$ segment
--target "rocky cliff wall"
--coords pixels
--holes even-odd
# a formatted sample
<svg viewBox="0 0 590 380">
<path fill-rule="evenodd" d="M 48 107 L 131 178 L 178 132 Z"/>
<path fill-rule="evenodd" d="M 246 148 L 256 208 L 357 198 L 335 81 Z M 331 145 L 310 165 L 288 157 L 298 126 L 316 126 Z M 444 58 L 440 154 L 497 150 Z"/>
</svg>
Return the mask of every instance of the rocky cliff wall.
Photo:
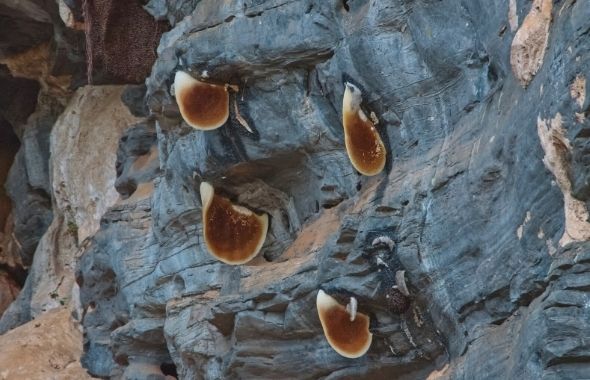
<svg viewBox="0 0 590 380">
<path fill-rule="evenodd" d="M 585 82 L 590 70 L 590 3 L 578 0 L 473 0 L 317 1 L 310 0 L 150 1 L 144 7 L 157 20 L 169 22 L 171 29 L 162 35 L 146 86 L 78 89 L 51 130 L 50 188 L 53 223 L 69 242 L 44 250 L 57 229 L 50 227 L 37 248 L 24 290 L 0 322 L 7 330 L 33 317 L 12 318 L 27 309 L 36 315 L 67 302 L 84 331 L 82 364 L 92 376 L 132 379 L 252 379 L 300 378 L 305 379 L 582 379 L 589 373 L 590 266 L 587 147 L 589 106 Z M 243 266 L 225 265 L 209 255 L 202 237 L 202 209 L 199 187 L 206 180 L 240 204 L 271 216 L 267 238 L 259 256 Z M 366 109 L 373 112 L 389 155 L 385 170 L 375 178 L 358 175 L 345 153 L 341 110 L 345 79 L 362 89 Z M 370 315 L 373 342 L 367 354 L 357 359 L 343 358 L 327 344 L 314 304 L 319 288 L 333 294 L 355 295 L 361 311 Z M 177 70 L 238 86 L 228 123 L 214 132 L 195 131 L 182 120 L 172 85 Z M 394 270 L 405 270 L 412 301 L 408 310 L 398 315 L 387 300 L 388 282 L 378 258 Z M 52 279 L 60 261 L 68 264 L 59 296 L 40 301 L 39 272 Z M 379 236 L 393 240 L 393 247 L 372 244 Z M 78 15 L 80 3 L 65 2 Z M 127 115 L 118 98 L 136 115 Z M 254 132 L 244 129 L 244 119 Z"/>
<path fill-rule="evenodd" d="M 108 362 L 113 343 L 115 358 L 102 374 L 134 362 L 159 362 L 169 353 L 182 377 L 227 378 L 315 378 L 381 377 L 418 378 L 448 362 L 441 373 L 450 378 L 575 378 L 584 372 L 584 325 L 576 325 L 574 313 L 587 314 L 585 289 L 555 279 L 571 276 L 584 284 L 584 232 L 587 224 L 585 198 L 572 195 L 572 185 L 584 172 L 582 154 L 585 104 L 578 104 L 569 92 L 577 76 L 585 76 L 588 5 L 581 2 L 509 4 L 505 2 L 334 2 L 288 1 L 215 3 L 201 0 L 162 38 L 156 63 L 148 82 L 148 104 L 156 117 L 161 174 L 156 180 L 153 196 L 130 209 L 112 210 L 95 244 L 83 257 L 79 271 L 85 280 L 88 269 L 103 266 L 82 289 L 83 302 L 98 305 L 86 326 L 92 346 L 87 352 L 88 362 Z M 207 254 L 202 242 L 198 186 L 201 180 L 212 181 L 245 205 L 271 214 L 270 236 L 258 261 L 236 269 L 217 262 Z M 215 133 L 194 132 L 182 122 L 170 89 L 174 72 L 181 69 L 237 84 L 240 107 L 256 130 L 250 135 L 234 120 Z M 369 179 L 356 175 L 343 151 L 340 107 L 343 75 L 364 87 L 367 104 L 377 115 L 391 156 L 385 175 Z M 366 357 L 356 360 L 342 359 L 325 344 L 312 302 L 319 287 L 350 291 L 360 297 L 375 319 L 376 339 Z M 407 270 L 414 306 L 402 317 L 383 310 L 372 240 L 382 234 L 396 241 L 395 251 L 383 254 L 391 263 Z M 108 303 L 100 303 L 108 275 L 121 281 Z M 161 330 L 161 349 L 142 353 L 143 340 Z M 121 318 L 107 340 L 104 327 L 112 323 L 114 307 Z M 114 240 L 135 241 L 112 254 L 108 242 Z M 568 348 L 550 347 L 554 339 L 566 339 Z M 128 215 L 141 210 L 142 228 Z M 510 30 L 510 12 L 523 21 Z M 560 123 L 550 121 L 561 114 Z"/>
</svg>

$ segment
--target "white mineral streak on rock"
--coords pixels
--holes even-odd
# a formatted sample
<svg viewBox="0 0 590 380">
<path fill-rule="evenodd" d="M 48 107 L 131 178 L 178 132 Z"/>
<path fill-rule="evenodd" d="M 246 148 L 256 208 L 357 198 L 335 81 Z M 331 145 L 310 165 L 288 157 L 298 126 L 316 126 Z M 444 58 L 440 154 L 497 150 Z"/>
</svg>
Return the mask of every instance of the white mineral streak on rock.
<svg viewBox="0 0 590 380">
<path fill-rule="evenodd" d="M 578 104 L 579 108 L 583 108 L 585 102 L 586 90 L 586 79 L 582 74 L 578 74 L 570 86 L 570 94 L 573 100 Z"/>
<path fill-rule="evenodd" d="M 516 0 L 510 0 L 508 18 L 511 31 L 515 31 L 518 27 L 518 20 L 517 9 Z"/>
<path fill-rule="evenodd" d="M 566 137 L 561 114 L 558 113 L 553 119 L 545 120 L 538 117 L 537 128 L 538 134 L 545 154 L 543 161 L 545 165 L 553 174 L 564 196 L 565 226 L 564 234 L 560 240 L 559 244 L 563 246 L 568 243 L 576 241 L 584 241 L 590 239 L 590 224 L 588 221 L 589 214 L 584 202 L 574 198 L 571 193 L 571 184 L 568 174 L 568 170 L 570 163 L 568 157 L 572 148 L 569 141 Z"/>
<path fill-rule="evenodd" d="M 552 0 L 535 0 L 528 15 L 525 18 L 521 27 L 516 33 L 512 43 L 510 60 L 513 72 L 520 84 L 526 87 L 537 73 L 542 64 L 548 41 L 549 29 L 551 22 Z"/>
</svg>

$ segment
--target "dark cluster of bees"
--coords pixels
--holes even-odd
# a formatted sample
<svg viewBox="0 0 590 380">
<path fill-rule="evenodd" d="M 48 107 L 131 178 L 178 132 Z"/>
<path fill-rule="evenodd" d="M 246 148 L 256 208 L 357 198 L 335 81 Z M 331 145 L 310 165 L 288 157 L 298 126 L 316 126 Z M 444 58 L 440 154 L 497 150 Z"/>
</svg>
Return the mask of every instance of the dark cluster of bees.
<svg viewBox="0 0 590 380">
<path fill-rule="evenodd" d="M 205 244 L 209 253 L 218 260 L 230 265 L 245 264 L 258 254 L 265 241 L 269 223 L 268 214 L 258 214 L 247 208 L 233 203 L 228 199 L 216 193 L 212 185 L 202 181 L 200 188 L 202 204 L 203 232 Z M 386 148 L 373 122 L 361 109 L 362 94 L 358 87 L 347 81 L 343 98 L 343 123 L 346 151 L 353 167 L 362 174 L 368 176 L 378 175 L 384 168 L 386 160 Z M 362 356 L 368 351 L 372 341 L 372 335 L 369 329 L 370 317 L 357 311 L 357 300 L 352 296 L 346 307 L 320 289 L 316 299 L 318 314 L 327 340 L 333 349 L 344 357 L 355 358 Z M 197 130 L 208 131 L 216 129 L 224 125 L 229 117 L 229 91 L 236 86 L 215 84 L 197 79 L 185 72 L 179 71 L 175 75 L 174 88 L 175 96 L 182 116 L 186 123 Z M 392 310 L 402 312 L 407 308 L 409 300 L 395 285 L 386 289 L 386 298 Z M 245 128 L 250 129 L 246 123 Z"/>
</svg>

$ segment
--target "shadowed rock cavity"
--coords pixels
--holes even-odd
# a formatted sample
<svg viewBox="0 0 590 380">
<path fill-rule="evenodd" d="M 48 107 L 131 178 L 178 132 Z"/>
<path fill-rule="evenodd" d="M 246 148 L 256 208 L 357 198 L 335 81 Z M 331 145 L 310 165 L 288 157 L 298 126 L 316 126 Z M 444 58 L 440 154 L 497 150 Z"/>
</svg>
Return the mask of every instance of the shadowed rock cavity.
<svg viewBox="0 0 590 380">
<path fill-rule="evenodd" d="M 16 297 L 24 281 L 25 271 L 22 265 L 18 248 L 14 241 L 12 234 L 13 227 L 12 208 L 12 203 L 4 187 L 8 173 L 20 144 L 9 123 L 0 118 L 0 316 Z"/>
<path fill-rule="evenodd" d="M 153 120 L 146 120 L 129 127 L 120 138 L 116 164 L 117 178 L 115 183 L 115 187 L 121 196 L 126 199 L 133 195 L 140 185 L 148 183 L 156 176 L 159 171 L 159 166 L 158 153 L 156 144 L 157 140 L 154 122 Z"/>
<path fill-rule="evenodd" d="M 14 158 L 20 146 L 20 143 L 17 137 L 14 133 L 10 124 L 1 118 L 0 123 L 0 184 L 2 185 L 0 188 L 0 231 L 4 231 L 9 216 L 11 212 L 12 207 L 10 199 L 4 187 L 8 174 L 10 168 L 14 160 Z"/>
<path fill-rule="evenodd" d="M 17 53 L 21 53 L 31 47 L 50 40 L 53 34 L 53 24 L 49 12 L 38 2 L 27 0 L 20 2 L 5 1 L 0 4 L 0 35 L 2 35 L 0 42 L 0 58 L 4 58 Z"/>
<path fill-rule="evenodd" d="M 12 203 L 17 199 L 11 199 L 9 179 L 9 174 L 14 163 L 21 144 L 15 132 L 24 124 L 37 105 L 37 96 L 40 86 L 38 82 L 29 79 L 13 77 L 5 65 L 0 65 L 0 86 L 2 90 L 0 96 L 0 280 L 3 284 L 0 288 L 0 316 L 16 297 L 25 280 L 27 267 L 30 263 L 30 256 L 35 246 L 22 246 L 18 238 L 23 239 L 23 228 L 20 217 L 22 212 L 26 210 L 26 205 Z M 34 245 L 45 230 L 37 230 L 32 238 Z M 10 178 L 15 178 L 13 174 Z"/>
<path fill-rule="evenodd" d="M 51 189 L 49 174 L 49 139 L 52 126 L 63 109 L 70 95 L 70 86 L 80 86 L 84 63 L 83 33 L 66 27 L 60 17 L 58 2 L 52 1 L 5 1 L 0 4 L 1 33 L 0 46 L 0 124 L 8 123 L 18 137 L 20 146 L 8 176 L 2 186 L 12 200 L 12 218 L 14 226 L 11 230 L 11 245 L 16 247 L 21 265 L 28 268 L 33 260 L 33 255 L 39 241 L 52 220 Z M 10 143 L 13 148 L 19 146 L 3 138 L 2 143 Z"/>
</svg>

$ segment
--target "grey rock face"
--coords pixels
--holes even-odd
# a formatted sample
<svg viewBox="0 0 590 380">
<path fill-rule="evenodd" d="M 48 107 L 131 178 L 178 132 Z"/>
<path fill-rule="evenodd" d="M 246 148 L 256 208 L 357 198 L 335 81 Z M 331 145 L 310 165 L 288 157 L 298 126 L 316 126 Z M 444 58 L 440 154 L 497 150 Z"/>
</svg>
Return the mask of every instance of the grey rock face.
<svg viewBox="0 0 590 380">
<path fill-rule="evenodd" d="M 134 149 L 151 145 L 147 130 L 135 127 L 120 146 L 118 190 L 130 199 L 110 209 L 80 260 L 77 277 L 85 310 L 85 365 L 93 375 L 135 378 L 154 376 L 159 365 L 173 361 L 181 378 L 416 379 L 430 375 L 453 379 L 542 378 L 583 378 L 589 371 L 587 330 L 588 308 L 587 243 L 574 231 L 586 231 L 588 220 L 573 217 L 568 205 L 587 215 L 585 130 L 588 126 L 588 100 L 573 99 L 569 87 L 578 75 L 589 76 L 590 8 L 585 1 L 556 3 L 544 62 L 525 90 L 512 75 L 509 58 L 513 33 L 508 27 L 509 1 L 231 1 L 202 0 L 197 2 L 149 3 L 152 14 L 175 19 L 175 27 L 162 37 L 153 71 L 147 82 L 148 104 L 156 120 L 159 169 L 137 181 L 145 186 L 134 191 L 128 170 L 138 159 Z M 205 179 L 242 205 L 270 214 L 269 235 L 259 257 L 242 267 L 227 266 L 211 258 L 203 243 L 199 183 Z M 212 79 L 239 85 L 236 104 L 255 131 L 250 135 L 233 116 L 224 127 L 204 134 L 185 125 L 170 90 L 176 69 L 200 75 L 205 69 Z M 363 91 L 366 107 L 376 113 L 389 156 L 385 173 L 367 179 L 354 172 L 345 153 L 341 123 L 342 79 L 354 81 Z M 353 361 L 339 356 L 326 343 L 315 308 L 315 296 L 320 287 L 333 294 L 357 296 L 360 310 L 371 315 L 374 342 L 367 355 Z M 395 270 L 405 270 L 412 297 L 410 309 L 400 316 L 385 306 L 388 278 L 376 265 L 377 256 Z M 373 239 L 386 235 L 397 243 L 394 251 L 371 247 Z M 517 1 L 517 15 L 527 15 L 530 4 Z M 547 123 L 560 114 L 560 123 Z"/>
<path fill-rule="evenodd" d="M 6 184 L 7 191 L 14 205 L 13 210 L 15 227 L 14 232 L 22 247 L 21 255 L 24 266 L 30 266 L 35 249 L 41 237 L 51 222 L 52 218 L 52 212 L 49 185 L 48 163 L 49 157 L 49 136 L 53 122 L 49 120 L 38 128 L 34 127 L 27 130 L 23 144 L 17 154 L 8 176 Z M 26 176 L 21 175 L 26 172 Z"/>
<path fill-rule="evenodd" d="M 173 26 L 180 21 L 186 16 L 192 13 L 196 6 L 201 0 L 170 0 L 166 1 L 158 0 L 149 0 L 144 7 L 151 15 L 158 20 L 168 20 L 171 25 Z"/>
<path fill-rule="evenodd" d="M 117 179 L 115 183 L 115 187 L 120 194 L 126 199 L 136 191 L 139 184 L 149 182 L 156 176 L 159 171 L 159 163 L 157 159 L 157 149 L 156 145 L 157 139 L 154 120 L 150 120 L 130 127 L 121 138 L 117 155 L 116 170 L 117 168 Z"/>
<path fill-rule="evenodd" d="M 128 85 L 122 95 L 122 100 L 124 104 L 128 107 L 130 111 L 134 116 L 141 117 L 145 117 L 149 116 L 149 111 L 145 102 L 146 89 L 146 85 Z"/>
</svg>

